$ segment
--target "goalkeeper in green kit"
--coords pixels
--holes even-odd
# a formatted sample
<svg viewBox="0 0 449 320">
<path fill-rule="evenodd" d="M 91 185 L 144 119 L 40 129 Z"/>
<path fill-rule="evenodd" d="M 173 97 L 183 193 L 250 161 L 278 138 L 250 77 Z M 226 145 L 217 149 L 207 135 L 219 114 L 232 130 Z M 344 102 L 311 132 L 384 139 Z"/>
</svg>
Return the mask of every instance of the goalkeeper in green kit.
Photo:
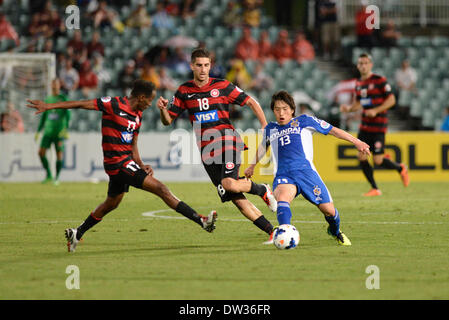
<svg viewBox="0 0 449 320">
<path fill-rule="evenodd" d="M 64 143 L 68 136 L 67 132 L 70 119 L 70 111 L 67 109 L 51 109 L 53 110 L 48 110 L 43 113 L 35 136 L 35 140 L 38 141 L 40 132 L 44 129 L 44 133 L 41 142 L 38 154 L 42 164 L 46 172 L 46 178 L 41 183 L 49 183 L 53 182 L 55 185 L 59 185 L 59 175 L 64 164 L 63 161 Z M 60 91 L 60 82 L 57 78 L 52 81 L 52 95 L 45 98 L 45 103 L 54 103 L 63 101 L 67 101 L 67 96 Z M 50 148 L 53 143 L 55 145 L 56 155 L 56 173 L 54 179 L 51 172 L 50 165 L 46 156 L 46 151 Z"/>
</svg>

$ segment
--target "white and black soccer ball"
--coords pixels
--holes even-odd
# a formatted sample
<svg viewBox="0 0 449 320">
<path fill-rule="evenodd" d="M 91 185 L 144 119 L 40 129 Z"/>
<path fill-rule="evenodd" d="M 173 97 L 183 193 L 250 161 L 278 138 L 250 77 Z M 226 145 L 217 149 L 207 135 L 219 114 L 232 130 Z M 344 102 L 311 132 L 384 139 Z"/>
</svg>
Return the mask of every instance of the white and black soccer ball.
<svg viewBox="0 0 449 320">
<path fill-rule="evenodd" d="M 292 249 L 296 247 L 299 243 L 300 239 L 300 235 L 298 231 L 295 226 L 288 224 L 284 224 L 276 228 L 274 232 L 273 238 L 273 242 L 277 249 Z"/>
</svg>

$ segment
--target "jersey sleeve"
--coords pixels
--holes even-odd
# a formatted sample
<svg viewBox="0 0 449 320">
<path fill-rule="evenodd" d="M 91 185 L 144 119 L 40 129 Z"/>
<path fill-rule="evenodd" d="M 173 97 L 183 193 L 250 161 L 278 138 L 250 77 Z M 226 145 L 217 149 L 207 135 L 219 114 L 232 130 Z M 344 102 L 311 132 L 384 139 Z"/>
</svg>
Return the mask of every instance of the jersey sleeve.
<svg viewBox="0 0 449 320">
<path fill-rule="evenodd" d="M 112 98 L 108 96 L 107 97 L 97 98 L 99 99 L 94 99 L 94 104 L 98 111 L 100 111 L 107 114 L 113 114 L 113 104 L 116 103 L 116 97 Z M 118 104 L 117 102 L 117 106 L 118 108 Z"/>
<path fill-rule="evenodd" d="M 333 126 L 327 122 L 318 118 L 306 115 L 301 115 L 300 118 L 300 122 L 303 123 L 302 127 L 306 127 L 312 129 L 312 131 L 318 132 L 323 134 L 326 135 L 332 130 Z"/>
<path fill-rule="evenodd" d="M 392 94 L 392 90 L 391 85 L 390 85 L 385 77 L 382 77 L 381 88 L 382 93 L 384 97 L 385 98 L 386 98 Z"/>
<path fill-rule="evenodd" d="M 226 88 L 227 95 L 227 99 L 229 104 L 236 104 L 242 106 L 246 104 L 246 103 L 250 98 L 250 96 L 248 95 L 241 89 L 237 86 L 230 82 L 228 82 L 228 86 Z"/>
<path fill-rule="evenodd" d="M 185 105 L 184 102 L 181 97 L 181 93 L 178 91 L 176 91 L 175 95 L 172 97 L 168 104 L 168 112 L 172 118 L 172 119 L 176 119 L 178 117 L 183 113 L 185 109 Z"/>
</svg>

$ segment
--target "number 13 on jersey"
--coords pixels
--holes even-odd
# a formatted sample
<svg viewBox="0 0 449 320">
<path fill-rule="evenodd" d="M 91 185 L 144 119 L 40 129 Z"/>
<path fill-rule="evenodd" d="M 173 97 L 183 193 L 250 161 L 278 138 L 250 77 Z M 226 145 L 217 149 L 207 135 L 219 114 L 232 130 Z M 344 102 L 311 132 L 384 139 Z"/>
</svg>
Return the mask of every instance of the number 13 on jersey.
<svg viewBox="0 0 449 320">
<path fill-rule="evenodd" d="M 279 140 L 281 144 L 281 146 L 283 146 L 291 143 L 290 136 L 288 135 L 284 135 L 286 136 L 281 136 L 279 139 Z"/>
</svg>

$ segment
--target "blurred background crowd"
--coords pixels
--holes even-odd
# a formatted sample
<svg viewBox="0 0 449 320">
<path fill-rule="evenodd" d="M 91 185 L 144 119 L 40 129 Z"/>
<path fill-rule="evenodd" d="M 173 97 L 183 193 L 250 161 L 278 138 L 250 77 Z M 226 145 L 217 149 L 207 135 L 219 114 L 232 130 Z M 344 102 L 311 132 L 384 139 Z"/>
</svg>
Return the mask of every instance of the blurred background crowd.
<svg viewBox="0 0 449 320">
<path fill-rule="evenodd" d="M 155 83 L 159 95 L 170 97 L 179 85 L 191 78 L 189 63 L 191 50 L 196 47 L 206 47 L 212 54 L 211 77 L 226 78 L 256 98 L 267 111 L 271 97 L 276 90 L 285 89 L 293 94 L 298 106 L 298 112 L 314 114 L 348 130 L 356 130 L 361 114 L 340 115 L 338 105 L 353 100 L 355 80 L 358 76 L 354 63 L 361 52 L 368 51 L 374 59 L 374 72 L 386 76 L 397 97 L 397 105 L 391 115 L 390 130 L 449 130 L 449 122 L 445 117 L 449 111 L 449 4 L 433 1 L 424 1 L 424 6 L 416 1 L 398 0 L 365 1 L 361 0 L 281 0 L 78 0 L 0 0 L 0 51 L 7 53 L 54 53 L 56 57 L 56 75 L 60 79 L 63 92 L 71 99 L 89 99 L 101 96 L 128 95 L 134 79 L 141 78 Z M 23 104 L 16 105 L 8 99 L 7 74 L 0 70 L 1 105 L 1 131 L 35 131 L 35 124 L 22 121 L 20 113 L 29 112 Z M 99 130 L 99 115 L 89 115 L 80 112 L 74 113 L 70 129 L 82 131 Z M 240 129 L 258 127 L 256 118 L 244 109 L 234 108 L 230 113 Z M 155 108 L 150 108 L 144 116 L 150 119 L 142 130 L 171 130 L 160 125 Z M 381 7 L 380 28 L 367 28 L 367 21 L 374 17 L 366 9 L 371 3 Z M 77 5 L 80 13 L 79 30 L 68 27 L 67 20 L 70 15 L 65 9 L 70 5 Z M 180 119 L 175 126 L 189 128 L 185 119 Z"/>
</svg>

